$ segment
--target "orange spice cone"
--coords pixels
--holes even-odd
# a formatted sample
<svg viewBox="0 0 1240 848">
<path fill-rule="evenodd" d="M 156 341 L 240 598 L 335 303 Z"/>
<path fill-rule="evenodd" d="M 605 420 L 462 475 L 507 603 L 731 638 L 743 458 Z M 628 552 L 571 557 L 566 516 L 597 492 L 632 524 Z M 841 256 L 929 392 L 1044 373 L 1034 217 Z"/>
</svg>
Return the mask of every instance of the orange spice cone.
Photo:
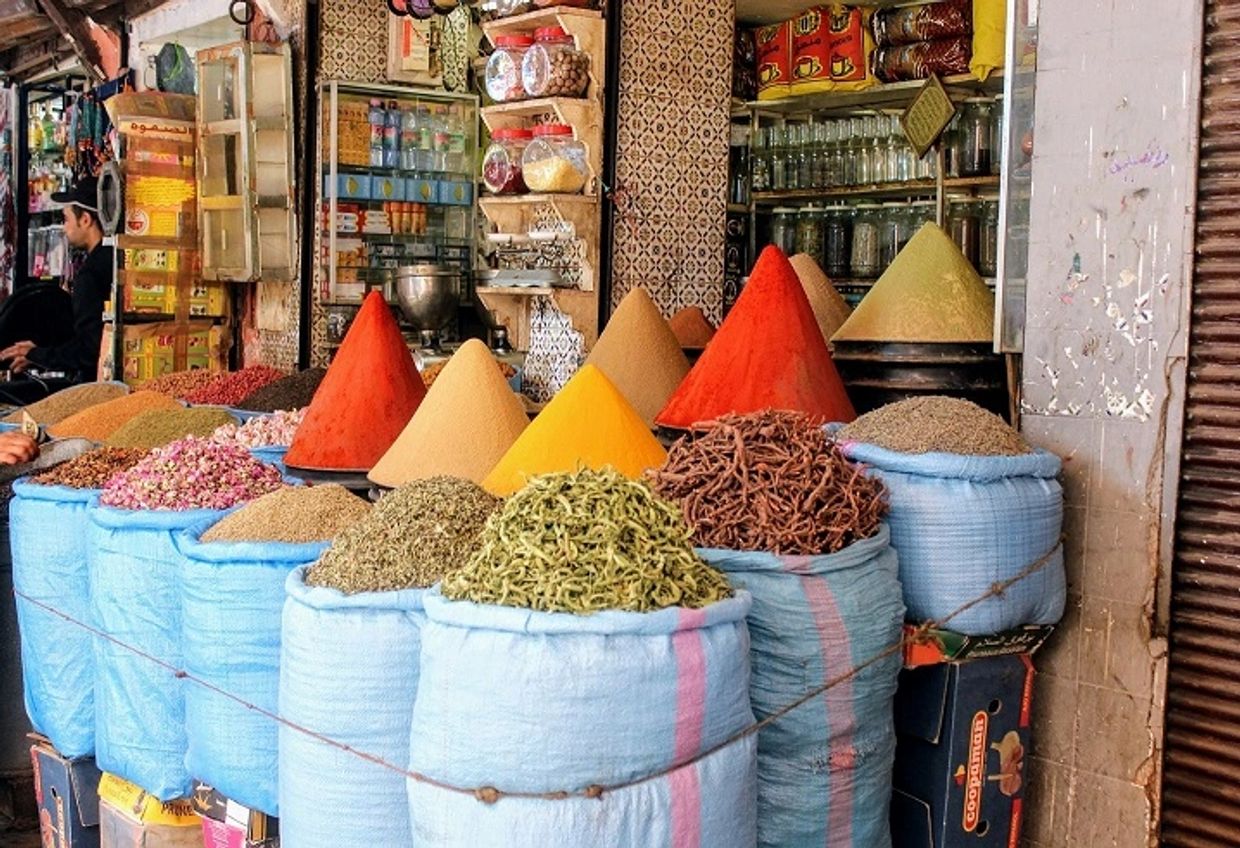
<svg viewBox="0 0 1240 848">
<path fill-rule="evenodd" d="M 702 309 L 696 305 L 683 308 L 674 314 L 668 323 L 682 348 L 697 349 L 705 348 L 715 334 L 716 329 L 707 318 Z"/>
</svg>

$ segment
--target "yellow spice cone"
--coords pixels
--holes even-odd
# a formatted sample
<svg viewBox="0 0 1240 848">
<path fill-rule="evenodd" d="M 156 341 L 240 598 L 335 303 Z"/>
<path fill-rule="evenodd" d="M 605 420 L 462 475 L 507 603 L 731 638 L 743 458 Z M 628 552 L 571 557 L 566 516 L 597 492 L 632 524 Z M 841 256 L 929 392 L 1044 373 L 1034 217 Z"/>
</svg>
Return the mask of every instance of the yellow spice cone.
<svg viewBox="0 0 1240 848">
<path fill-rule="evenodd" d="M 596 366 L 586 364 L 567 384 L 528 427 L 481 485 L 493 494 L 505 497 L 522 488 L 530 477 L 546 473 L 577 470 L 583 468 L 599 469 L 609 466 L 631 478 L 637 478 L 647 470 L 662 465 L 666 459 L 666 453 L 643 420 L 609 379 Z"/>
<path fill-rule="evenodd" d="M 990 341 L 993 337 L 994 297 L 975 270 L 948 235 L 934 223 L 926 223 L 908 243 L 839 330 L 831 337 L 833 341 L 970 343 Z"/>
<path fill-rule="evenodd" d="M 848 304 L 833 286 L 825 273 L 813 258 L 805 254 L 797 254 L 789 259 L 805 291 L 816 319 L 825 341 L 829 341 L 845 322 L 852 311 Z"/>
<path fill-rule="evenodd" d="M 473 339 L 464 343 L 447 363 L 406 427 L 368 475 L 370 481 L 383 486 L 396 487 L 412 481 L 442 475 L 460 478 L 480 483 L 505 454 L 527 426 L 528 419 L 522 404 L 503 377 L 492 354 L 481 341 Z"/>
<path fill-rule="evenodd" d="M 645 290 L 639 287 L 630 291 L 620 304 L 585 362 L 602 370 L 651 428 L 655 419 L 689 371 L 689 363 L 671 328 Z"/>
</svg>

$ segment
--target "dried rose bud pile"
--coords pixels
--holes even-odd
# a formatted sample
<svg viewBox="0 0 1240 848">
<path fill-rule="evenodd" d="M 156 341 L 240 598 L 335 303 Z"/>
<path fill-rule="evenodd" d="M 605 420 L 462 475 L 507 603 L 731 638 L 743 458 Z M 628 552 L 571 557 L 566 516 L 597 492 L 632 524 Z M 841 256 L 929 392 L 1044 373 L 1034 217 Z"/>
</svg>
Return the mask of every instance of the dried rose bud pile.
<svg viewBox="0 0 1240 848">
<path fill-rule="evenodd" d="M 280 411 L 268 416 L 252 418 L 243 425 L 227 424 L 216 429 L 212 436 L 215 441 L 240 445 L 247 448 L 255 448 L 290 445 L 305 415 L 305 409 L 288 411 Z"/>
<path fill-rule="evenodd" d="M 155 450 L 134 467 L 111 478 L 105 487 L 99 502 L 104 506 L 135 510 L 157 510 L 226 509 L 279 489 L 284 485 L 280 472 L 275 467 L 258 461 L 242 446 L 217 443 L 207 438 L 189 437 Z"/>
<path fill-rule="evenodd" d="M 184 399 L 191 403 L 235 406 L 255 391 L 287 376 L 284 372 L 264 365 L 248 367 L 236 372 L 223 374 L 206 385 L 188 394 Z"/>
<path fill-rule="evenodd" d="M 141 386 L 145 390 L 158 392 L 177 399 L 183 399 L 223 376 L 221 372 L 213 372 L 203 369 L 194 369 L 165 374 L 151 380 Z"/>
</svg>

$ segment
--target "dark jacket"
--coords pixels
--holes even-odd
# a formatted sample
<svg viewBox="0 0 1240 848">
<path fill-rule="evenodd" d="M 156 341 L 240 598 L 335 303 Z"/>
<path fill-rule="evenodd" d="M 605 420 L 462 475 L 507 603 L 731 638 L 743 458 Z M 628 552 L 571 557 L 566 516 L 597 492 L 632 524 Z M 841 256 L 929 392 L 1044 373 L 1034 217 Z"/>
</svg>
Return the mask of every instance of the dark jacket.
<svg viewBox="0 0 1240 848">
<path fill-rule="evenodd" d="M 74 277 L 72 287 L 72 296 L 74 323 L 74 337 L 61 345 L 36 347 L 26 356 L 32 364 L 45 371 L 65 371 L 72 378 L 89 381 L 96 378 L 103 328 L 103 307 L 111 297 L 113 274 L 113 248 L 100 245 L 89 253 L 85 261 Z"/>
</svg>

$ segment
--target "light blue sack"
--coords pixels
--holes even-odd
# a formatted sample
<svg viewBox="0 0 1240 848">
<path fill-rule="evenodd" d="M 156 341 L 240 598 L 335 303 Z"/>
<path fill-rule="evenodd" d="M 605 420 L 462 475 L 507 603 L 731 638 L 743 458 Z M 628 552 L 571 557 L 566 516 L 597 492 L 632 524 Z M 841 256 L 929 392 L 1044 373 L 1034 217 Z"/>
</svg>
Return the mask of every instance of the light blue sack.
<svg viewBox="0 0 1240 848">
<path fill-rule="evenodd" d="M 411 734 L 410 770 L 457 787 L 497 786 L 500 790 L 542 793 L 621 783 L 657 773 L 715 747 L 754 722 L 749 702 L 749 645 L 744 620 L 752 602 L 746 592 L 700 610 L 672 608 L 646 614 L 615 611 L 578 615 L 448 601 L 434 588 L 427 594 L 420 681 Z M 413 779 L 408 783 L 414 845 L 441 848 L 582 848 L 586 846 L 631 846 L 643 848 L 753 848 L 756 836 L 756 739 L 751 735 L 675 772 L 591 799 L 554 800 L 502 798 L 493 805 Z"/>
<path fill-rule="evenodd" d="M 279 700 L 281 717 L 296 725 L 402 768 L 408 757 L 410 716 L 417 690 L 423 589 L 347 595 L 330 588 L 306 586 L 304 566 L 288 575 L 283 616 Z M 279 732 L 279 801 L 281 841 L 292 848 L 399 848 L 411 845 L 404 776 L 281 724 Z"/>
<path fill-rule="evenodd" d="M 850 459 L 868 466 L 871 475 L 883 481 L 889 491 L 892 544 L 899 553 L 900 575 L 910 618 L 916 621 L 941 620 L 969 602 L 988 593 L 994 584 L 1012 579 L 1046 555 L 1053 555 L 1044 567 L 1007 589 L 1002 596 L 989 598 L 943 625 L 948 630 L 971 635 L 989 635 L 1025 625 L 1050 625 L 1061 620 L 1066 600 L 1066 581 L 1060 537 L 1063 519 L 1063 490 L 1057 479 L 1062 464 L 1058 457 L 1043 450 L 1020 456 L 966 456 L 942 453 L 904 454 L 861 443 L 842 443 L 841 448 Z"/>
<path fill-rule="evenodd" d="M 278 714 L 281 620 L 287 577 L 294 568 L 316 561 L 330 543 L 293 544 L 274 542 L 200 542 L 200 536 L 216 523 L 212 518 L 178 534 L 175 541 L 182 556 L 182 631 L 185 668 L 191 678 L 184 691 L 188 745 L 186 764 L 193 777 L 210 785 L 230 800 L 274 816 L 278 815 L 278 723 L 273 719 L 197 683 L 198 679 L 272 714 Z"/>
<path fill-rule="evenodd" d="M 91 622 L 87 559 L 89 527 L 87 508 L 99 491 L 19 482 L 13 484 L 14 497 L 10 505 L 10 528 L 14 585 L 20 633 L 25 705 L 34 729 L 48 737 L 59 752 L 69 758 L 90 756 L 95 750 L 94 657 L 91 633 L 81 625 Z M 69 621 L 33 602 L 58 610 L 81 624 Z"/>
<path fill-rule="evenodd" d="M 263 463 L 274 465 L 279 469 L 282 475 L 287 475 L 287 468 L 284 462 L 284 458 L 289 449 L 289 446 L 270 446 L 266 447 L 249 448 L 249 450 L 252 456 Z"/>
<path fill-rule="evenodd" d="M 185 763 L 187 745 L 183 683 L 170 668 L 183 668 L 181 609 L 181 556 L 174 543 L 174 534 L 193 525 L 221 518 L 223 511 L 124 510 L 92 505 L 89 511 L 92 527 L 89 559 L 92 609 L 95 624 L 108 638 L 95 638 L 96 678 L 96 760 L 101 770 L 119 775 L 164 801 L 187 796 L 193 788 Z"/>
<path fill-rule="evenodd" d="M 751 701 L 758 720 L 768 717 L 900 642 L 904 615 L 895 556 L 885 525 L 878 535 L 829 556 L 780 556 L 769 553 L 703 549 L 698 553 L 754 597 L 749 619 L 752 670 Z M 886 848 L 891 845 L 889 810 L 895 750 L 893 703 L 902 658 L 897 651 L 773 723 L 759 733 L 758 768 L 758 845 L 762 848 L 825 846 L 832 848 Z"/>
</svg>

